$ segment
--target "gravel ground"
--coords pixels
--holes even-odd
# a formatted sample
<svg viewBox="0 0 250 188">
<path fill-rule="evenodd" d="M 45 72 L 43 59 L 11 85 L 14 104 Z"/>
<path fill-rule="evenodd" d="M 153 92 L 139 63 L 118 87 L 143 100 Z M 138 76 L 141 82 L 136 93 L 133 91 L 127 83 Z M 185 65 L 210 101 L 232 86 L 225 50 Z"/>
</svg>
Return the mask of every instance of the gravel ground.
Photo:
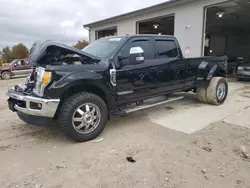
<svg viewBox="0 0 250 188">
<path fill-rule="evenodd" d="M 224 187 L 231 188 L 237 187 L 242 188 L 250 187 L 250 161 L 242 156 L 242 146 L 250 153 L 250 129 L 223 121 L 213 122 L 207 127 L 190 135 L 161 126 L 147 118 L 149 111 L 136 112 L 125 117 L 113 117 L 97 140 L 83 143 L 76 143 L 68 139 L 63 135 L 58 127 L 38 127 L 24 124 L 14 113 L 8 111 L 5 94 L 7 89 L 25 79 L 20 78 L 7 81 L 0 80 L 0 167 L 0 188 L 14 187 L 32 188 L 36 187 L 49 188 L 80 188 L 84 187 L 103 188 L 117 187 L 156 188 L 160 187 L 191 188 L 220 188 Z M 234 93 L 243 90 L 249 90 L 249 84 L 245 82 L 239 84 L 239 89 L 230 92 Z M 184 103 L 191 108 L 195 108 L 192 103 L 185 101 L 179 101 L 179 104 Z M 194 114 L 185 121 L 189 122 L 200 114 Z M 128 162 L 127 157 L 132 157 L 135 161 L 134 163 Z M 199 104 L 199 108 L 205 108 L 207 104 Z M 182 111 L 177 111 L 181 119 Z M 242 101 L 249 96 L 242 96 Z M 237 83 L 229 82 L 230 86 Z"/>
</svg>

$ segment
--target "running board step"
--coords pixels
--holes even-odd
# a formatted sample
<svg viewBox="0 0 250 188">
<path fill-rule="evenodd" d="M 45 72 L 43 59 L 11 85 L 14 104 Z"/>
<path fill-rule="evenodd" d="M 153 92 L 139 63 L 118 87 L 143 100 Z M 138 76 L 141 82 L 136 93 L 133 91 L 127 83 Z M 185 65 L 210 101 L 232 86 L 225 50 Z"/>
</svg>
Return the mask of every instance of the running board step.
<svg viewBox="0 0 250 188">
<path fill-rule="evenodd" d="M 126 113 L 125 114 L 141 110 L 149 108 L 160 105 L 168 103 L 175 101 L 180 100 L 184 98 L 183 96 L 173 96 L 167 99 L 168 100 L 164 99 L 166 100 L 156 101 L 152 101 L 150 98 L 150 102 L 148 99 L 147 103 L 145 100 L 145 103 L 141 105 L 132 107 L 127 109 L 123 109 L 122 112 L 122 113 Z"/>
</svg>

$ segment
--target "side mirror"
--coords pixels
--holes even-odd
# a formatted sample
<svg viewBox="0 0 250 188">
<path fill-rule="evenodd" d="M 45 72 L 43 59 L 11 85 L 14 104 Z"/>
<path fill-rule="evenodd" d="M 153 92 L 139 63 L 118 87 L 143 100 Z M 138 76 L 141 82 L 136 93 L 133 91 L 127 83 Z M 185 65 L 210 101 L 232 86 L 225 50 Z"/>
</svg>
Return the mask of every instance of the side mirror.
<svg viewBox="0 0 250 188">
<path fill-rule="evenodd" d="M 140 47 L 132 47 L 130 50 L 130 64 L 139 64 L 144 62 L 144 52 L 142 48 Z"/>
<path fill-rule="evenodd" d="M 17 64 L 14 64 L 14 67 L 17 67 Z"/>
</svg>

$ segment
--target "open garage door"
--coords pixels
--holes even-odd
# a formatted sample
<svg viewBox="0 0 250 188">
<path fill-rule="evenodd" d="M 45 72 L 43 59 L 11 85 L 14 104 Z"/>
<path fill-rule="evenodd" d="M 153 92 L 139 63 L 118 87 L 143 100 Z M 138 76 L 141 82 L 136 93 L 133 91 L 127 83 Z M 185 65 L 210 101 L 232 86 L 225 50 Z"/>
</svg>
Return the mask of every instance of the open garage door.
<svg viewBox="0 0 250 188">
<path fill-rule="evenodd" d="M 174 17 L 172 14 L 171 16 L 167 16 L 163 17 L 153 18 L 149 20 L 143 21 L 137 23 L 137 33 L 140 34 L 150 34 L 167 35 L 174 35 Z"/>
<path fill-rule="evenodd" d="M 96 40 L 104 37 L 112 36 L 116 36 L 117 34 L 117 27 L 111 27 L 113 28 L 108 28 L 100 30 L 97 30 L 96 33 Z"/>
<path fill-rule="evenodd" d="M 215 5 L 215 6 L 207 8 L 206 24 L 205 35 L 205 40 L 204 55 L 215 56 L 220 56 L 225 55 L 229 57 L 228 64 L 228 72 L 233 73 L 239 63 L 245 63 L 250 62 L 250 0 L 232 0 L 232 1 Z"/>
</svg>

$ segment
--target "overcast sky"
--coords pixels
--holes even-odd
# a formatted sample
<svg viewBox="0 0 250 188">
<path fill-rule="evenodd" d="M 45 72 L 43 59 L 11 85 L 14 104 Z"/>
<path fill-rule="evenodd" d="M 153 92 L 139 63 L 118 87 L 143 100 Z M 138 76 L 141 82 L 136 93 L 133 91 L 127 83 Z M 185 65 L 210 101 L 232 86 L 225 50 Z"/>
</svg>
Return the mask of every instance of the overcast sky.
<svg viewBox="0 0 250 188">
<path fill-rule="evenodd" d="M 12 46 L 18 43 L 23 43 L 29 47 L 31 46 L 34 41 L 42 41 L 50 39 L 60 41 L 71 45 L 82 39 L 88 39 L 88 31 L 83 28 L 82 25 L 91 22 L 117 15 L 135 10 L 156 4 L 166 1 L 167 0 L 128 0 L 124 1 L 112 0 L 0 0 L 0 50 L 7 45 Z"/>
</svg>

